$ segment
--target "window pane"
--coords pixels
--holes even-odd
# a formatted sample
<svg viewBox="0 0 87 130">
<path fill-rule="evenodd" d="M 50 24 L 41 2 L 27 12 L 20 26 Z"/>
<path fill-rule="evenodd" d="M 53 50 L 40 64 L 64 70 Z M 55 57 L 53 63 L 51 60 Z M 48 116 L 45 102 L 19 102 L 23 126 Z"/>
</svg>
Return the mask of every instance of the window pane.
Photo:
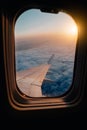
<svg viewBox="0 0 87 130">
<path fill-rule="evenodd" d="M 33 9 L 26 11 L 20 15 L 16 22 L 15 27 L 15 47 L 16 67 L 16 78 L 18 87 L 22 93 L 28 96 L 33 97 L 51 97 L 60 96 L 66 92 L 68 91 L 72 84 L 73 75 L 74 63 L 76 45 L 78 32 L 76 23 L 75 22 L 70 15 L 67 14 L 63 12 L 59 12 L 58 14 L 44 13 L 37 9 Z"/>
</svg>

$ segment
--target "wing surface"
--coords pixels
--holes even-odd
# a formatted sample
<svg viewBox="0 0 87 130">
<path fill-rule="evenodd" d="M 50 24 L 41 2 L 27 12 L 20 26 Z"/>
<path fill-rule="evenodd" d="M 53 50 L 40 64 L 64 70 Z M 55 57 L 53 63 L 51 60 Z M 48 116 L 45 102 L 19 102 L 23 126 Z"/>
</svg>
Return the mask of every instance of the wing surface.
<svg viewBox="0 0 87 130">
<path fill-rule="evenodd" d="M 30 69 L 25 70 L 17 72 L 16 74 L 16 78 L 18 86 L 19 89 L 26 95 L 32 97 L 43 97 L 41 89 L 42 84 L 44 79 L 45 79 L 46 73 L 47 73 L 49 68 L 50 68 L 50 64 L 43 64 L 36 67 L 33 67 Z"/>
</svg>

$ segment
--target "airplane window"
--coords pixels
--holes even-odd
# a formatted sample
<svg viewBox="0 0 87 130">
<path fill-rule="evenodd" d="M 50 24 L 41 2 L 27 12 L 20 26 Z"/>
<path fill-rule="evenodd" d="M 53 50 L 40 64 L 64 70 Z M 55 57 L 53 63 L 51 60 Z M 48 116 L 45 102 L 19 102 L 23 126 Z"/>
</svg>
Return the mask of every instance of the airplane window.
<svg viewBox="0 0 87 130">
<path fill-rule="evenodd" d="M 32 9 L 26 11 L 19 16 L 15 24 L 15 49 L 16 69 L 16 79 L 18 87 L 21 92 L 27 96 L 32 97 L 53 97 L 60 96 L 67 92 L 70 88 L 72 86 L 73 76 L 74 64 L 75 56 L 75 52 L 78 34 L 78 29 L 76 24 L 74 20 L 71 16 L 66 13 L 61 11 L 57 14 L 41 12 L 39 9 Z"/>
</svg>

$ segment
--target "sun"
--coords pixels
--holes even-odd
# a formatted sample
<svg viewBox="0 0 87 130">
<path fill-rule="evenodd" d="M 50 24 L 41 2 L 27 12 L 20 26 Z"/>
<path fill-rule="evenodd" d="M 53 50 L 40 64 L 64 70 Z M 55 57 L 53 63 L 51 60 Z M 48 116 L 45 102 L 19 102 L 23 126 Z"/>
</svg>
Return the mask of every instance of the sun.
<svg viewBox="0 0 87 130">
<path fill-rule="evenodd" d="M 70 20 L 66 23 L 66 27 L 65 25 L 64 31 L 66 34 L 67 35 L 73 38 L 73 37 L 77 37 L 78 35 L 78 27 L 74 20 L 70 18 Z"/>
<path fill-rule="evenodd" d="M 69 32 L 71 35 L 77 35 L 78 31 L 77 26 L 75 24 L 71 26 Z"/>
</svg>

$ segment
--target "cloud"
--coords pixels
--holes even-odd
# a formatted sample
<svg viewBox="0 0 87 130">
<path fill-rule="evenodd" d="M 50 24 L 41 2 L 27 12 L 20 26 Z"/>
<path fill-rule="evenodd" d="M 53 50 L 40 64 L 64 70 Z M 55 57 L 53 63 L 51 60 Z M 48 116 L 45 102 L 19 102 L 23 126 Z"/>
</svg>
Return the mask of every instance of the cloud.
<svg viewBox="0 0 87 130">
<path fill-rule="evenodd" d="M 68 48 L 66 45 L 62 46 L 59 43 L 59 46 L 54 46 L 54 44 L 49 44 L 49 40 L 48 42 L 42 42 L 44 43 L 37 46 L 33 44 L 33 46 L 29 48 L 27 48 L 27 45 L 25 44 L 26 47 L 21 49 L 17 49 L 15 54 L 16 60 L 16 71 L 18 71 L 28 69 L 32 67 L 47 63 L 48 60 L 52 54 L 55 54 L 55 56 L 53 60 L 50 68 L 45 78 L 46 78 L 43 83 L 42 88 L 42 93 L 47 96 L 53 97 L 55 96 L 59 96 L 67 92 L 70 87 L 72 83 L 73 74 L 74 58 L 75 49 L 73 52 L 72 50 L 72 46 Z M 24 44 L 24 43 L 22 44 L 23 46 Z M 28 49 L 24 49 L 26 48 Z M 47 80 L 48 79 L 50 80 Z"/>
</svg>

